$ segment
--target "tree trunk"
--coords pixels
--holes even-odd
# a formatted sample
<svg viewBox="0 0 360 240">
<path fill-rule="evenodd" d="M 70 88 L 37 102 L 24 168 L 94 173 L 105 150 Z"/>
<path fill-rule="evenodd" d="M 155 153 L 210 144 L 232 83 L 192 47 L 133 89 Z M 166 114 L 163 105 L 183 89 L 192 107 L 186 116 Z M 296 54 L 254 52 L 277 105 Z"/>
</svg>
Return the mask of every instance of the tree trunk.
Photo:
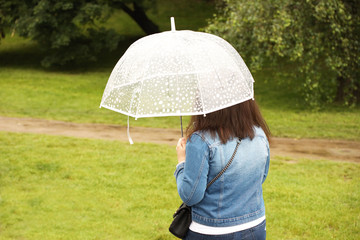
<svg viewBox="0 0 360 240">
<path fill-rule="evenodd" d="M 359 83 L 355 83 L 356 89 L 354 91 L 355 100 L 358 105 L 360 102 L 360 85 Z"/>
<path fill-rule="evenodd" d="M 134 10 L 130 9 L 126 4 L 122 3 L 118 3 L 121 8 L 122 9 L 138 24 L 145 33 L 149 35 L 150 34 L 158 33 L 159 29 L 157 25 L 152 22 L 147 16 L 143 8 L 134 2 L 133 1 L 133 6 Z"/>
<path fill-rule="evenodd" d="M 337 79 L 337 90 L 335 100 L 337 102 L 343 102 L 344 100 L 345 95 L 344 94 L 345 88 L 345 84 L 346 86 L 344 78 L 342 76 L 338 76 Z"/>
<path fill-rule="evenodd" d="M 346 96 L 345 95 L 345 94 L 349 94 L 351 95 L 350 99 L 350 103 L 359 103 L 360 101 L 360 85 L 359 83 L 355 83 L 355 86 L 354 86 L 349 90 L 350 81 L 345 79 L 341 76 L 338 76 L 337 79 L 337 84 L 338 82 L 337 89 L 335 100 L 337 102 L 344 102 Z"/>
</svg>

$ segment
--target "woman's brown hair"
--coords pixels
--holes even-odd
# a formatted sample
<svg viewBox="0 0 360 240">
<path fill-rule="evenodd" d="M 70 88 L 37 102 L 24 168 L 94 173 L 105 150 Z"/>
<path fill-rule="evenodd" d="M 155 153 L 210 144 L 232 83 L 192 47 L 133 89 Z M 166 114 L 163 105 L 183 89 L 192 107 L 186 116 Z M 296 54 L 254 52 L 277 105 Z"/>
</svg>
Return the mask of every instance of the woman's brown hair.
<svg viewBox="0 0 360 240">
<path fill-rule="evenodd" d="M 213 137 L 217 133 L 219 137 L 224 144 L 230 139 L 235 137 L 239 137 L 241 139 L 248 137 L 252 140 L 255 137 L 254 126 L 261 127 L 265 133 L 270 142 L 270 131 L 264 119 L 261 114 L 258 106 L 254 100 L 249 100 L 233 106 L 210 113 L 205 116 L 199 115 L 192 116 L 189 124 L 187 128 L 187 137 L 189 137 L 195 132 L 201 130 L 205 130 L 210 131 Z"/>
</svg>

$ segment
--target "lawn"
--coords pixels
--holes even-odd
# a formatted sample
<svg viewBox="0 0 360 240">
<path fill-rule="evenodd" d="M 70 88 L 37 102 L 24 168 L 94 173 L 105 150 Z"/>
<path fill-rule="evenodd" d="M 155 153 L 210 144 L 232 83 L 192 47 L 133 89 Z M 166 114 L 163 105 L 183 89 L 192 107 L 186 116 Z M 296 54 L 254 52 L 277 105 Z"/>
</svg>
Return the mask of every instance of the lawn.
<svg viewBox="0 0 360 240">
<path fill-rule="evenodd" d="M 167 230 L 173 211 L 178 207 L 180 200 L 177 194 L 173 173 L 176 163 L 176 153 L 172 146 L 143 143 L 131 144 L 114 141 L 93 140 L 30 134 L 21 134 L 1 132 L 0 137 L 0 239 L 118 239 L 174 239 Z M 358 203 L 360 196 L 360 164 L 326 161 L 297 160 L 279 157 L 271 160 L 270 173 L 264 185 L 264 196 L 266 204 L 267 230 L 268 239 L 344 239 L 359 239 L 360 207 Z"/>
</svg>

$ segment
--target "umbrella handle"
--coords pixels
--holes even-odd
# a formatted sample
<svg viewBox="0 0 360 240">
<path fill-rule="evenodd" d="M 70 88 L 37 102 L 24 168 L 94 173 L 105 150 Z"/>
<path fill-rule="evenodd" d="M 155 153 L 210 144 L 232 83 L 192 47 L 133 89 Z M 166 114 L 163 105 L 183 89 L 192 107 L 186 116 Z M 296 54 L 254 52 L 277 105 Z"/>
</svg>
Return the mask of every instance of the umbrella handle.
<svg viewBox="0 0 360 240">
<path fill-rule="evenodd" d="M 182 120 L 182 116 L 180 116 L 181 132 L 181 137 L 183 137 L 183 127 Z"/>
</svg>

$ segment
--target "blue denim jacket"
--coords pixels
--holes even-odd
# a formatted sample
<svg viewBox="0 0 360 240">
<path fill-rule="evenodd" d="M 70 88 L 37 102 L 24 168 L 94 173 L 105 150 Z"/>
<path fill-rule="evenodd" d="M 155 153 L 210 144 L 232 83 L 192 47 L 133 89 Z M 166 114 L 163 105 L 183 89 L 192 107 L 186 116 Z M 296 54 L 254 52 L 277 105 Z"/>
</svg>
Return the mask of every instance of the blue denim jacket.
<svg viewBox="0 0 360 240">
<path fill-rule="evenodd" d="M 238 139 L 229 140 L 226 144 L 222 144 L 218 137 L 212 138 L 209 132 L 195 132 L 186 143 L 186 162 L 178 165 L 174 174 L 176 178 L 178 191 L 181 198 L 187 205 L 192 206 L 192 215 L 193 221 L 204 225 L 216 227 L 223 227 L 239 225 L 255 220 L 265 215 L 265 209 L 262 188 L 262 184 L 265 180 L 268 173 L 270 156 L 269 148 L 269 144 L 265 134 L 261 128 L 255 127 L 255 136 L 251 141 L 248 137 L 242 140 L 235 157 L 232 163 L 222 176 L 218 179 L 206 190 L 206 185 L 224 168 L 234 152 Z"/>
</svg>

